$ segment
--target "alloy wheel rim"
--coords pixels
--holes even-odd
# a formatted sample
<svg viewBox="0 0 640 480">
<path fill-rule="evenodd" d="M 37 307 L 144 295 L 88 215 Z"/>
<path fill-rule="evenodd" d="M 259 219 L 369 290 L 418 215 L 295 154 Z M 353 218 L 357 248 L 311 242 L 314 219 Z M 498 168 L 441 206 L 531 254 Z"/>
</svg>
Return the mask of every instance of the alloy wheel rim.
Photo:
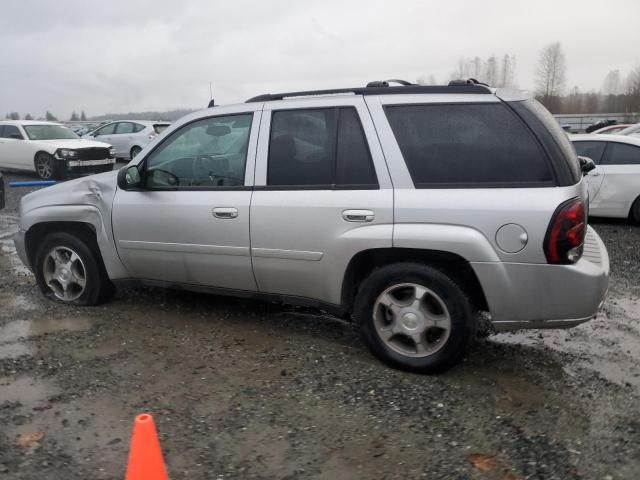
<svg viewBox="0 0 640 480">
<path fill-rule="evenodd" d="M 36 163 L 36 168 L 38 175 L 42 178 L 46 179 L 51 178 L 53 172 L 53 168 L 52 164 L 51 159 L 41 156 L 39 156 Z"/>
<path fill-rule="evenodd" d="M 451 330 L 451 317 L 445 304 L 440 296 L 431 290 L 421 285 L 413 283 L 404 283 L 391 286 L 382 292 L 376 300 L 373 310 L 373 318 L 377 335 L 384 344 L 395 352 L 407 357 L 421 358 L 433 355 L 441 349 L 449 338 Z"/>
<path fill-rule="evenodd" d="M 76 300 L 84 293 L 86 286 L 86 268 L 80 256 L 74 251 L 67 247 L 58 246 L 54 248 L 46 255 L 43 266 L 43 271 L 44 281 L 58 299 L 66 302 L 70 302 Z"/>
</svg>

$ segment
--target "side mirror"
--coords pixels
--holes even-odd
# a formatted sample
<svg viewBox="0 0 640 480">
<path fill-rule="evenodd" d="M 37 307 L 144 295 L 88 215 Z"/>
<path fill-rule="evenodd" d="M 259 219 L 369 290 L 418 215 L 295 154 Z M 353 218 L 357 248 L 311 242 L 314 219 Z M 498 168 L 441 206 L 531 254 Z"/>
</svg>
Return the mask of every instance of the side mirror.
<svg viewBox="0 0 640 480">
<path fill-rule="evenodd" d="M 588 157 L 582 156 L 578 156 L 578 158 L 583 175 L 587 175 L 588 173 L 596 168 L 596 166 L 592 159 Z"/>
<path fill-rule="evenodd" d="M 142 185 L 142 178 L 137 164 L 131 166 L 126 166 L 120 169 L 118 173 L 117 180 L 118 187 L 123 190 L 130 190 L 138 188 Z"/>
</svg>

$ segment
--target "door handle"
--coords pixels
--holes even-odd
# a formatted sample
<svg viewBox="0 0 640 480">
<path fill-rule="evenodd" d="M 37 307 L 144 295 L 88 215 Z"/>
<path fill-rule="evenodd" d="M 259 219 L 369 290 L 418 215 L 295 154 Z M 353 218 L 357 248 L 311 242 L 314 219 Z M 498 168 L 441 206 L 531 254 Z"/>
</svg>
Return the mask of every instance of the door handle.
<svg viewBox="0 0 640 480">
<path fill-rule="evenodd" d="M 238 217 L 238 209 L 231 207 L 217 207 L 213 209 L 212 213 L 214 217 L 222 219 L 232 219 Z"/>
<path fill-rule="evenodd" d="M 375 215 L 373 211 L 369 210 L 345 210 L 342 212 L 342 216 L 345 221 L 352 222 L 371 222 L 375 219 Z"/>
</svg>

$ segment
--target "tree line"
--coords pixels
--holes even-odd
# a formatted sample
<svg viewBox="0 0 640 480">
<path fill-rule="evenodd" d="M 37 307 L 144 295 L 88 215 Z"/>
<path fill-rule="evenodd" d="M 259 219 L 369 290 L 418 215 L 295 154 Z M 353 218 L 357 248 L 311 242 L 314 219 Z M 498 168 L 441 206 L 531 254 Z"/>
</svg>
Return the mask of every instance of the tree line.
<svg viewBox="0 0 640 480">
<path fill-rule="evenodd" d="M 44 117 L 38 117 L 36 120 L 30 113 L 26 113 L 22 119 L 18 112 L 14 112 L 6 113 L 5 120 L 28 120 L 51 121 L 58 121 L 58 117 L 57 117 L 47 110 Z M 79 116 L 75 111 L 73 111 L 68 121 L 86 121 L 87 119 L 85 112 L 82 110 Z"/>
<path fill-rule="evenodd" d="M 618 69 L 609 71 L 603 80 L 601 88 L 597 91 L 581 91 L 577 85 L 567 89 L 566 79 L 567 61 L 560 42 L 555 42 L 544 47 L 540 53 L 535 70 L 535 94 L 537 99 L 553 113 L 640 113 L 640 64 L 625 75 Z M 458 79 L 473 78 L 494 87 L 516 87 L 514 81 L 517 62 L 515 55 L 505 54 L 501 56 L 492 55 L 487 58 L 476 57 L 459 59 L 454 69 L 449 76 L 449 80 Z M 419 85 L 436 85 L 437 81 L 434 75 L 422 75 L 416 80 Z"/>
</svg>

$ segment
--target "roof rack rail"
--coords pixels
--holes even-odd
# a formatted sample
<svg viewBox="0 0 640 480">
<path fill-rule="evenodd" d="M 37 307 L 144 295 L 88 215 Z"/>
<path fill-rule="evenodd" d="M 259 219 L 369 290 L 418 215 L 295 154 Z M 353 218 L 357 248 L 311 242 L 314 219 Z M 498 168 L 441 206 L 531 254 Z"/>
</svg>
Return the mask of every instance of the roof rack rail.
<svg viewBox="0 0 640 480">
<path fill-rule="evenodd" d="M 469 77 L 471 78 L 465 79 L 455 79 L 450 81 L 448 85 L 451 86 L 472 85 L 479 85 L 489 87 L 488 83 L 481 82 L 474 78 Z"/>
<path fill-rule="evenodd" d="M 256 96 L 247 100 L 246 103 L 261 102 L 279 100 L 290 98 L 335 95 L 378 95 L 397 94 L 458 93 L 481 94 L 493 94 L 492 90 L 485 84 L 481 83 L 474 79 L 466 80 L 453 80 L 447 85 L 431 85 L 427 86 L 412 84 L 403 80 L 392 80 L 369 82 L 366 87 L 290 92 L 275 94 L 265 94 Z M 399 83 L 399 86 L 391 86 L 390 83 Z"/>
</svg>

